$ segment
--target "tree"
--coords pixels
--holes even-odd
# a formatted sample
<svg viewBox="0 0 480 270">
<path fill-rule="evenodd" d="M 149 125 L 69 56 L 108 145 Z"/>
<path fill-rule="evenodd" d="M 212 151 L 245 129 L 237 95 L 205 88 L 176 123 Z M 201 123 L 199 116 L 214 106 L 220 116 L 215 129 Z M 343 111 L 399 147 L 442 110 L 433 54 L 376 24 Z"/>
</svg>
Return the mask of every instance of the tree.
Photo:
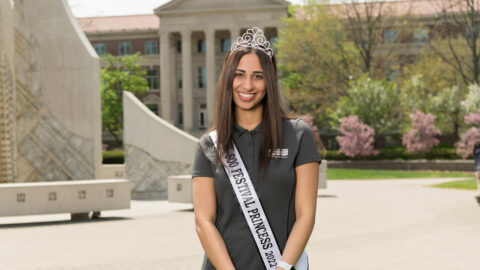
<svg viewBox="0 0 480 270">
<path fill-rule="evenodd" d="M 357 52 L 353 44 L 347 41 L 339 22 L 333 15 L 329 13 L 324 5 L 310 3 L 304 6 L 290 6 L 289 12 L 291 16 L 285 19 L 285 27 L 280 31 L 277 46 L 280 71 L 282 84 L 285 88 L 285 93 L 292 109 L 301 114 L 311 113 L 317 123 L 321 122 L 327 108 L 331 108 L 336 102 L 339 96 L 344 95 L 350 77 L 359 74 L 358 64 L 360 60 Z"/>
<path fill-rule="evenodd" d="M 400 100 L 402 105 L 402 109 L 407 116 L 413 114 L 418 110 L 419 110 L 425 113 L 431 113 L 437 116 L 435 122 L 437 127 L 445 134 L 455 134 L 461 124 L 461 114 L 460 103 L 462 99 L 462 95 L 463 91 L 457 86 L 447 87 L 441 90 L 436 88 L 431 87 L 425 83 L 423 75 L 418 75 L 411 77 L 409 81 L 404 81 L 403 85 L 400 89 Z M 406 125 L 407 119 L 404 120 L 404 125 Z"/>
<path fill-rule="evenodd" d="M 443 133 L 448 134 L 452 134 L 458 137 L 458 131 L 462 123 L 461 101 L 464 94 L 463 87 L 456 86 L 452 86 L 444 89 L 439 92 L 436 96 L 432 97 L 432 109 L 430 112 L 437 116 L 436 125 Z"/>
<path fill-rule="evenodd" d="M 352 157 L 359 156 L 364 156 L 374 154 L 378 154 L 378 151 L 374 150 L 374 143 L 375 131 L 367 125 L 360 122 L 358 116 L 354 115 L 348 117 L 342 118 L 342 123 L 338 131 L 343 135 L 336 137 L 340 147 L 339 153 L 343 153 L 348 156 Z"/>
<path fill-rule="evenodd" d="M 465 114 L 469 113 L 473 113 L 477 111 L 480 107 L 480 86 L 476 84 L 471 84 L 468 88 L 467 96 L 466 96 L 465 100 L 461 102 L 461 106 L 463 111 Z"/>
<path fill-rule="evenodd" d="M 436 137 L 442 134 L 437 128 L 436 130 L 434 123 L 435 119 L 434 115 L 429 113 L 425 114 L 418 110 L 417 112 L 411 116 L 412 119 L 411 124 L 413 128 L 404 135 L 402 145 L 406 146 L 407 151 L 414 153 L 426 153 L 430 151 L 433 147 L 439 144 L 440 140 Z"/>
<path fill-rule="evenodd" d="M 410 29 L 407 24 L 405 19 L 411 11 L 407 10 L 405 14 L 398 14 L 394 7 L 396 5 L 391 5 L 383 1 L 346 0 L 343 5 L 330 5 L 334 12 L 344 21 L 344 29 L 348 34 L 349 39 L 353 40 L 355 45 L 361 56 L 361 68 L 363 73 L 367 73 L 372 78 L 383 78 L 386 70 L 391 69 L 395 70 L 399 68 L 399 58 L 394 52 L 398 44 L 404 37 L 410 33 Z"/>
<path fill-rule="evenodd" d="M 403 65 L 402 68 L 401 75 L 398 79 L 401 90 L 406 86 L 404 85 L 411 83 L 412 78 L 421 76 L 421 81 L 430 93 L 437 93 L 443 89 L 452 87 L 458 85 L 462 85 L 463 81 L 454 68 L 446 63 L 435 53 L 426 46 L 415 58 L 415 61 Z M 442 77 L 438 75 L 442 73 Z"/>
<path fill-rule="evenodd" d="M 480 84 L 480 74 L 480 1 L 476 0 L 436 0 L 436 4 L 439 16 L 436 17 L 436 23 L 432 30 L 437 39 L 433 39 L 429 42 L 431 50 L 435 53 L 446 63 L 451 66 L 462 79 L 465 86 L 473 83 Z M 465 31 L 465 35 L 458 35 L 459 31 L 461 32 Z"/>
<path fill-rule="evenodd" d="M 122 91 L 129 91 L 136 95 L 145 93 L 148 89 L 148 83 L 144 77 L 146 73 L 139 64 L 141 58 L 139 54 L 118 57 L 110 55 L 101 56 L 101 61 L 106 65 L 100 71 L 101 79 L 103 83 L 101 87 L 102 121 L 103 130 L 110 132 L 114 137 L 117 143 L 121 145 L 121 139 L 123 131 L 123 114 Z"/>
<path fill-rule="evenodd" d="M 352 115 L 357 115 L 360 121 L 368 125 L 374 129 L 377 134 L 389 134 L 399 132 L 399 126 L 402 118 L 402 114 L 396 84 L 391 82 L 387 82 L 385 79 L 379 80 L 373 80 L 366 75 L 362 75 L 359 79 L 351 81 L 347 96 L 341 97 L 337 104 L 337 110 L 332 113 L 332 117 L 336 122 L 345 117 Z M 337 126 L 335 122 L 332 126 Z"/>
</svg>

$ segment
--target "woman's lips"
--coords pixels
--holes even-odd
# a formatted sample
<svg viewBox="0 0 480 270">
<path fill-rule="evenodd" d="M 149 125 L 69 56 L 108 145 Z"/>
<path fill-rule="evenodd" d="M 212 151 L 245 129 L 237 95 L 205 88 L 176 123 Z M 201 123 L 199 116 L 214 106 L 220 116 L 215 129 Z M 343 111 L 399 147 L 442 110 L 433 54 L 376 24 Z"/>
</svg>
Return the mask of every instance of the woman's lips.
<svg viewBox="0 0 480 270">
<path fill-rule="evenodd" d="M 246 93 L 238 92 L 238 94 L 239 98 L 243 101 L 247 101 L 246 102 L 250 101 L 254 98 L 255 94 L 253 93 Z"/>
</svg>

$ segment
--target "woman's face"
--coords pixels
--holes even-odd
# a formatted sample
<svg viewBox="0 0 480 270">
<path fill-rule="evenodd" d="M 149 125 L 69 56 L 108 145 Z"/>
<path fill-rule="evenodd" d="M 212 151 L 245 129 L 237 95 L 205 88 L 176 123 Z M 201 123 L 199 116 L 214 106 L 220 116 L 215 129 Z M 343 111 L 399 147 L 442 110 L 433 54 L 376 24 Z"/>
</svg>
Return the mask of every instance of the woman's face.
<svg viewBox="0 0 480 270">
<path fill-rule="evenodd" d="M 235 72 L 233 83 L 233 99 L 237 110 L 253 110 L 262 106 L 262 100 L 266 93 L 265 75 L 258 57 L 254 52 L 245 55 L 241 58 Z"/>
</svg>

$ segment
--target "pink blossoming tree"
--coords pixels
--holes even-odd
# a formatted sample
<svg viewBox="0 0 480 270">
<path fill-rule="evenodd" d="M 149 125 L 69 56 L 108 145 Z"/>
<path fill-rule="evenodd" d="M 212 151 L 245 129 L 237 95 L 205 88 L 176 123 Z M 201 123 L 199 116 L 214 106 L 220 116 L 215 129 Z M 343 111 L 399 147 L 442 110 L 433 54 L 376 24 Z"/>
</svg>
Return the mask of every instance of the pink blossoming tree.
<svg viewBox="0 0 480 270">
<path fill-rule="evenodd" d="M 373 147 L 375 133 L 373 129 L 367 125 L 360 122 L 357 115 L 353 115 L 351 116 L 342 118 L 342 122 L 339 131 L 342 135 L 336 137 L 339 143 L 340 147 L 339 153 L 343 153 L 348 156 L 352 157 L 359 156 L 364 156 L 374 154 L 378 154 L 378 151 L 374 150 L 374 145 Z"/>
<path fill-rule="evenodd" d="M 476 143 L 480 142 L 480 108 L 477 113 L 471 113 L 464 116 L 464 120 L 466 124 L 473 125 L 473 126 L 460 136 L 460 141 L 455 144 L 457 150 L 457 154 L 461 156 L 464 159 L 468 158 L 469 156 L 473 154 L 473 150 Z"/>
<path fill-rule="evenodd" d="M 407 151 L 414 153 L 426 153 L 430 151 L 433 147 L 439 144 L 440 140 L 436 137 L 442 134 L 437 128 L 435 128 L 434 122 L 436 117 L 432 113 L 425 114 L 418 110 L 411 117 L 411 124 L 413 128 L 405 134 L 403 136 L 402 145 L 406 146 Z"/>
</svg>

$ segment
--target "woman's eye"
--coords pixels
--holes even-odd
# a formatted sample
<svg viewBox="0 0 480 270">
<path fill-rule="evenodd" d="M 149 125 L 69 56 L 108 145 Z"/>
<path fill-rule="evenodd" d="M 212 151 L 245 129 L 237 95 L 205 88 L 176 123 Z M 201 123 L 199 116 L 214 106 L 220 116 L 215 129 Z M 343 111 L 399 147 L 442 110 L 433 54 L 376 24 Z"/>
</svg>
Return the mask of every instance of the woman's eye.
<svg viewBox="0 0 480 270">
<path fill-rule="evenodd" d="M 241 73 L 237 73 L 233 76 L 237 77 L 241 77 L 244 75 Z"/>
<path fill-rule="evenodd" d="M 255 78 L 260 80 L 263 79 L 263 75 L 256 75 Z"/>
</svg>

